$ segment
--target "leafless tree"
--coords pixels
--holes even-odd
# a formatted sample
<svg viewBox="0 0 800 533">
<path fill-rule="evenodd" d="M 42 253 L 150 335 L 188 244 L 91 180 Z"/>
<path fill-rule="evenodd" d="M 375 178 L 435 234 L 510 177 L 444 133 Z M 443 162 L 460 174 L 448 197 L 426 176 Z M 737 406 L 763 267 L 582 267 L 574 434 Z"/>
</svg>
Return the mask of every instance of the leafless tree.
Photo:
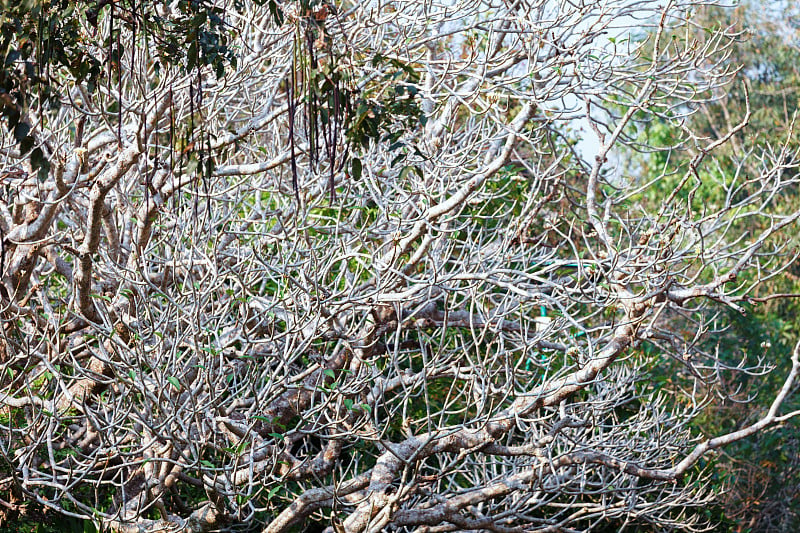
<svg viewBox="0 0 800 533">
<path fill-rule="evenodd" d="M 612 523 L 650 524 L 653 529 L 702 529 L 706 525 L 696 508 L 714 500 L 701 460 L 722 446 L 791 418 L 780 406 L 795 386 L 799 355 L 770 408 L 731 434 L 705 437 L 692 424 L 708 401 L 731 391 L 738 374 L 759 375 L 769 368 L 770 350 L 726 362 L 712 347 L 724 330 L 724 308 L 739 309 L 760 283 L 780 273 L 790 261 L 799 211 L 783 212 L 775 198 L 798 185 L 798 156 L 781 145 L 746 160 L 760 175 L 715 172 L 714 150 L 737 131 L 712 142 L 689 130 L 670 147 L 649 146 L 636 132 L 644 120 L 677 123 L 727 83 L 732 73 L 719 67 L 736 35 L 722 27 L 703 43 L 680 38 L 693 23 L 691 1 L 399 0 L 390 2 L 225 6 L 239 60 L 219 78 L 207 67 L 156 66 L 157 42 L 120 30 L 131 43 L 95 93 L 63 72 L 60 111 L 27 111 L 34 136 L 52 165 L 41 180 L 9 137 L 2 151 L 2 357 L 0 446 L 6 490 L 67 515 L 85 517 L 118 532 L 262 527 L 276 533 L 316 520 L 334 531 L 584 531 Z M 698 151 L 689 168 L 671 168 L 650 181 L 613 171 L 627 148 Z M 702 202 L 696 194 L 711 184 L 720 195 Z M 98 35 L 97 58 L 109 54 Z"/>
</svg>

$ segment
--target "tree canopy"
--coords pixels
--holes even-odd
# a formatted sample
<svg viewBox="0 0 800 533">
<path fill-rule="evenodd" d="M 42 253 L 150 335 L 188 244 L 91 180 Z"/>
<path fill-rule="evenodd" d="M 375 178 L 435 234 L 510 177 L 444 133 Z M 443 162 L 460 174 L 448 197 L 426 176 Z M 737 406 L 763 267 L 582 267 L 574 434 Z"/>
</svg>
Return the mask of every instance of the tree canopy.
<svg viewBox="0 0 800 533">
<path fill-rule="evenodd" d="M 717 124 L 714 136 L 691 118 L 729 86 L 739 66 L 730 59 L 741 30 L 697 17 L 700 2 L 410 1 L 349 3 L 216 1 L 120 2 L 5 2 L 1 99 L 7 124 L 0 151 L 2 257 L 0 363 L 0 471 L 9 506 L 29 503 L 115 531 L 254 529 L 273 533 L 326 527 L 330 531 L 588 531 L 625 523 L 660 530 L 705 528 L 704 506 L 716 499 L 709 461 L 720 447 L 756 435 L 797 415 L 783 407 L 800 370 L 798 349 L 757 417 L 711 436 L 699 435 L 697 423 L 718 394 L 752 404 L 732 386 L 741 375 L 757 379 L 770 367 L 770 346 L 719 351 L 731 314 L 743 312 L 796 257 L 794 233 L 800 209 L 778 199 L 797 189 L 799 156 L 793 142 L 761 144 L 732 158 L 727 151 L 754 113 L 744 93 L 741 120 Z M 666 154 L 657 170 L 637 173 L 616 163 L 629 148 Z M 671 145 L 641 137 L 648 124 L 667 124 Z M 592 148 L 577 148 L 582 136 L 593 137 Z M 712 181 L 714 198 L 702 197 Z"/>
</svg>

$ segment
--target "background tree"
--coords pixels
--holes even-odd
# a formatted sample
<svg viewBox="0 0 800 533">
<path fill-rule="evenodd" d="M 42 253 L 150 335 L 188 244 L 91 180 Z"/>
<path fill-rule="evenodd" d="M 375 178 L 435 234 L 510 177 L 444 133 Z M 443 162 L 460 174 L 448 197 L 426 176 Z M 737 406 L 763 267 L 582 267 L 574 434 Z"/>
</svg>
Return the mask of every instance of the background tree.
<svg viewBox="0 0 800 533">
<path fill-rule="evenodd" d="M 799 84 L 797 66 L 800 59 L 796 22 L 797 2 L 742 3 L 735 9 L 724 9 L 714 6 L 698 9 L 692 17 L 698 22 L 692 36 L 700 43 L 714 39 L 702 27 L 736 27 L 744 33 L 735 43 L 723 65 L 738 71 L 731 85 L 718 88 L 709 100 L 698 103 L 696 113 L 681 119 L 690 123 L 698 139 L 687 139 L 682 125 L 675 120 L 646 120 L 635 127 L 645 148 L 645 155 L 628 154 L 629 171 L 642 174 L 642 183 L 660 175 L 666 169 L 688 168 L 704 143 L 720 139 L 746 119 L 747 125 L 736 133 L 717 151 L 716 166 L 706 168 L 694 199 L 695 208 L 708 203 L 719 205 L 724 201 L 726 184 L 735 172 L 743 173 L 751 184 L 762 178 L 755 153 L 798 147 L 798 137 L 795 126 Z M 738 444 L 720 457 L 718 482 L 725 490 L 720 511 L 738 530 L 763 531 L 785 531 L 800 528 L 799 502 L 800 473 L 795 423 L 778 432 L 769 432 Z M 767 345 L 775 356 L 772 360 L 777 369 L 767 381 L 775 387 L 776 379 L 787 370 L 797 324 L 798 269 L 795 261 L 785 272 L 761 285 L 745 307 L 747 314 L 728 310 L 728 330 L 711 341 L 728 361 L 738 360 L 742 350 L 757 354 Z M 709 405 L 707 415 L 698 420 L 698 428 L 711 435 L 755 416 L 752 403 L 737 401 L 743 397 L 760 398 L 755 401 L 765 406 L 771 400 L 762 393 L 767 386 L 764 378 L 754 379 L 744 375 L 713 386 L 721 401 Z M 646 198 L 657 205 L 680 178 L 677 174 L 646 193 Z M 780 204 L 797 205 L 797 188 L 789 188 L 778 198 L 768 200 Z M 745 220 L 736 225 L 735 237 L 755 231 L 754 222 Z M 754 186 L 746 185 L 737 192 L 743 194 Z M 773 298 L 773 294 L 790 295 L 794 298 Z M 797 247 L 797 239 L 789 239 L 790 246 Z"/>
<path fill-rule="evenodd" d="M 693 3 L 415 2 L 336 4 L 302 1 L 298 3 L 111 3 L 74 13 L 74 23 L 88 34 L 85 56 L 96 58 L 106 72 L 94 86 L 67 67 L 54 65 L 48 82 L 59 88 L 56 110 L 39 104 L 40 91 L 16 107 L 48 165 L 38 173 L 12 133 L 4 142 L 0 211 L 3 242 L 2 431 L 3 483 L 11 496 L 119 531 L 156 531 L 169 525 L 194 531 L 251 527 L 274 533 L 319 524 L 332 530 L 591 530 L 622 523 L 665 529 L 704 527 L 703 507 L 715 497 L 705 459 L 721 446 L 756 434 L 797 414 L 781 408 L 800 369 L 796 350 L 788 374 L 758 418 L 708 440 L 691 431 L 711 397 L 709 384 L 764 370 L 765 361 L 747 355 L 733 364 L 707 343 L 727 319 L 719 304 L 736 310 L 791 259 L 784 236 L 800 217 L 798 209 L 768 200 L 796 187 L 798 156 L 788 143 L 736 163 L 719 202 L 700 209 L 691 201 L 717 154 L 741 126 L 703 144 L 687 169 L 667 169 L 646 183 L 610 172 L 609 154 L 635 140 L 626 135 L 633 120 L 688 115 L 732 78 L 725 62 L 738 35 L 735 28 L 708 29 L 714 37 L 701 43 L 691 36 Z M 582 116 L 598 141 L 594 153 L 576 154 L 573 127 Z M 681 170 L 659 207 L 640 200 L 643 192 L 667 182 Z M 626 25 L 653 30 L 645 45 L 617 36 Z M 757 229 L 738 238 L 732 234 L 745 219 Z M 703 140 L 688 124 L 683 132 L 689 140 Z M 175 23 L 193 8 L 188 29 Z M 673 380 L 657 370 L 674 367 Z"/>
</svg>

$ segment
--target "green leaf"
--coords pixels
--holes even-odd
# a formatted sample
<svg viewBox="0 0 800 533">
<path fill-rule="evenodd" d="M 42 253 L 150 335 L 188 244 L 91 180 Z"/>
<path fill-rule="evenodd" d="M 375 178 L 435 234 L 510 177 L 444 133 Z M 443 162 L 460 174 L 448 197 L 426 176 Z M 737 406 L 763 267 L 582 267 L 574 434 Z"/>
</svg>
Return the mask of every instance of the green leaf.
<svg viewBox="0 0 800 533">
<path fill-rule="evenodd" d="M 20 122 L 15 126 L 14 131 L 14 138 L 20 143 L 24 140 L 30 139 L 32 144 L 33 138 L 28 136 L 30 130 L 30 126 L 22 122 Z"/>
<path fill-rule="evenodd" d="M 418 166 L 414 165 L 406 165 L 401 171 L 399 175 L 399 180 L 403 180 L 407 178 L 410 172 L 414 172 L 416 174 L 420 177 L 424 177 L 422 171 Z"/>
<path fill-rule="evenodd" d="M 329 378 L 335 379 L 335 374 L 333 370 L 331 369 L 325 369 L 323 372 L 325 375 L 331 377 Z"/>
<path fill-rule="evenodd" d="M 352 178 L 356 181 L 361 179 L 363 169 L 361 160 L 358 158 L 354 158 L 351 160 Z"/>
<path fill-rule="evenodd" d="M 284 18 L 282 10 L 278 6 L 275 0 L 269 0 L 268 7 L 270 12 L 277 26 L 281 26 L 284 22 Z"/>
<path fill-rule="evenodd" d="M 194 41 L 189 44 L 187 55 L 187 71 L 192 70 L 197 63 L 198 58 L 198 54 L 196 42 Z"/>
<path fill-rule="evenodd" d="M 31 136 L 26 136 L 20 140 L 20 153 L 25 154 L 30 151 L 33 146 L 34 142 L 34 138 Z M 32 164 L 35 166 L 37 166 L 34 160 L 34 154 L 31 154 Z M 38 149 L 41 154 L 41 149 Z M 19 124 L 16 126 L 18 127 L 21 125 Z M 36 154 L 37 156 L 40 154 Z"/>
<path fill-rule="evenodd" d="M 166 378 L 169 383 L 173 385 L 173 387 L 174 387 L 179 390 L 180 388 L 180 384 L 179 380 L 175 377 L 174 376 L 170 376 Z"/>
<path fill-rule="evenodd" d="M 267 500 L 269 500 L 273 498 L 276 494 L 282 487 L 283 486 L 279 485 L 270 490 L 267 495 Z"/>
</svg>

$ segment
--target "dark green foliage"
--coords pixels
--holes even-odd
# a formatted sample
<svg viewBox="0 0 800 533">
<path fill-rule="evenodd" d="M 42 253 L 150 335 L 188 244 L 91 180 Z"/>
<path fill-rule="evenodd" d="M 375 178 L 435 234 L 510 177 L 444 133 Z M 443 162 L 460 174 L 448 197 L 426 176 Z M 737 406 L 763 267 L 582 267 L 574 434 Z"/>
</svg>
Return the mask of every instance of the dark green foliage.
<svg viewBox="0 0 800 533">
<path fill-rule="evenodd" d="M 38 505 L 26 505 L 14 511 L 7 512 L 0 521 L 0 533 L 97 533 L 97 528 L 92 522 L 76 518 L 45 511 Z"/>
<path fill-rule="evenodd" d="M 361 86 L 349 68 L 341 66 L 351 51 L 333 45 L 327 34 L 326 26 L 329 15 L 336 7 L 325 2 L 302 0 L 300 4 L 301 23 L 295 39 L 295 52 L 291 73 L 285 85 L 289 103 L 289 131 L 291 147 L 293 187 L 298 197 L 297 152 L 295 145 L 297 110 L 301 111 L 309 146 L 309 157 L 312 168 L 325 161 L 330 177 L 331 202 L 335 197 L 334 174 L 341 169 L 349 170 L 348 175 L 356 180 L 360 179 L 363 169 L 361 161 L 357 156 L 374 144 L 385 143 L 393 157 L 390 166 L 395 167 L 404 162 L 410 150 L 421 157 L 420 152 L 404 143 L 404 137 L 425 124 L 426 118 L 419 104 L 418 85 L 421 76 L 412 65 L 377 54 L 371 59 L 371 65 L 380 75 Z M 283 13 L 271 1 L 269 7 L 277 24 L 283 21 Z M 421 175 L 421 168 L 415 164 L 402 167 L 401 180 L 409 170 Z M 345 142 L 343 150 L 338 149 L 341 141 Z"/>
<path fill-rule="evenodd" d="M 157 56 L 152 58 L 157 75 L 162 68 L 177 68 L 186 73 L 196 71 L 199 83 L 202 68 L 208 68 L 219 78 L 237 65 L 237 52 L 230 46 L 233 36 L 224 19 L 225 11 L 208 0 L 177 1 L 174 10 L 157 9 L 164 0 L 77 2 L 58 0 L 10 0 L 2 3 L 0 51 L 4 60 L 0 72 L 0 113 L 23 153 L 30 153 L 30 162 L 44 180 L 49 170 L 49 148 L 36 142 L 36 125 L 29 122 L 30 109 L 41 115 L 58 109 L 60 97 L 76 85 L 84 85 L 91 95 L 99 84 L 108 84 L 112 94 L 119 77 L 119 65 L 124 54 L 137 54 L 136 50 L 126 50 L 124 43 L 142 39 L 154 43 Z M 345 167 L 359 180 L 362 170 L 361 162 L 347 162 L 373 143 L 385 142 L 394 156 L 391 166 L 403 166 L 401 171 L 422 174 L 418 164 L 404 166 L 409 150 L 420 155 L 403 141 L 404 134 L 426 123 L 417 96 L 420 76 L 414 66 L 377 54 L 370 62 L 380 75 L 363 87 L 340 64 L 340 59 L 350 51 L 335 48 L 326 34 L 326 20 L 335 7 L 323 1 L 300 1 L 301 23 L 296 37 L 294 69 L 286 83 L 292 120 L 297 109 L 303 110 L 312 166 L 327 160 L 331 176 Z M 202 152 L 203 138 L 195 139 L 194 124 L 190 124 L 185 150 L 189 163 L 209 175 L 213 161 Z M 276 2 L 254 1 L 259 5 L 267 4 L 277 27 L 284 23 L 284 12 Z M 96 54 L 99 35 L 107 36 L 101 44 L 106 53 Z M 110 105 L 109 112 L 121 112 L 117 103 Z M 234 2 L 234 9 L 244 8 L 244 1 Z M 292 128 L 290 141 L 294 147 L 296 131 Z M 292 176 L 297 190 L 296 169 Z M 336 150 L 346 140 L 345 150 Z"/>
<path fill-rule="evenodd" d="M 123 0 L 112 2 L 106 0 L 69 2 L 65 0 L 7 0 L 1 3 L 0 28 L 0 55 L 3 59 L 0 71 L 0 109 L 5 125 L 14 136 L 22 153 L 30 153 L 31 164 L 45 177 L 50 167 L 43 147 L 37 144 L 27 113 L 33 108 L 39 114 L 58 109 L 60 98 L 72 84 L 84 84 L 90 95 L 101 82 L 112 85 L 118 74 L 120 59 L 126 51 L 120 39 L 120 32 L 123 27 L 137 38 L 154 39 L 159 53 L 157 68 L 161 65 L 177 66 L 187 71 L 207 65 L 221 78 L 228 66 L 236 66 L 236 55 L 229 47 L 230 35 L 223 19 L 224 11 L 207 0 L 193 0 L 177 3 L 177 16 L 159 17 L 156 5 L 164 2 Z M 108 36 L 102 44 L 107 51 L 102 63 L 93 50 L 101 33 Z M 100 26 L 107 25 L 108 32 Z"/>
<path fill-rule="evenodd" d="M 218 78 L 223 76 L 228 66 L 235 68 L 237 59 L 235 53 L 228 45 L 230 40 L 224 19 L 224 10 L 205 0 L 191 0 L 178 3 L 179 16 L 173 19 L 165 19 L 154 14 L 146 12 L 144 7 L 139 6 L 142 11 L 141 21 L 145 27 L 145 31 L 153 34 L 159 45 L 161 60 L 173 65 L 177 64 L 189 71 L 201 66 L 210 66 Z"/>
<path fill-rule="evenodd" d="M 29 153 L 34 168 L 39 168 L 42 176 L 46 175 L 49 165 L 40 146 L 34 147 L 35 140 L 31 132 L 32 126 L 25 115 L 33 100 L 37 100 L 40 108 L 58 106 L 57 85 L 53 82 L 55 73 L 62 69 L 68 71 L 79 81 L 87 80 L 92 87 L 101 73 L 98 60 L 87 53 L 86 44 L 81 38 L 75 17 L 87 4 L 83 2 L 13 0 L 2 2 L 0 53 L 3 59 L 0 71 L 0 109 L 6 126 L 17 142 L 22 153 Z"/>
</svg>

